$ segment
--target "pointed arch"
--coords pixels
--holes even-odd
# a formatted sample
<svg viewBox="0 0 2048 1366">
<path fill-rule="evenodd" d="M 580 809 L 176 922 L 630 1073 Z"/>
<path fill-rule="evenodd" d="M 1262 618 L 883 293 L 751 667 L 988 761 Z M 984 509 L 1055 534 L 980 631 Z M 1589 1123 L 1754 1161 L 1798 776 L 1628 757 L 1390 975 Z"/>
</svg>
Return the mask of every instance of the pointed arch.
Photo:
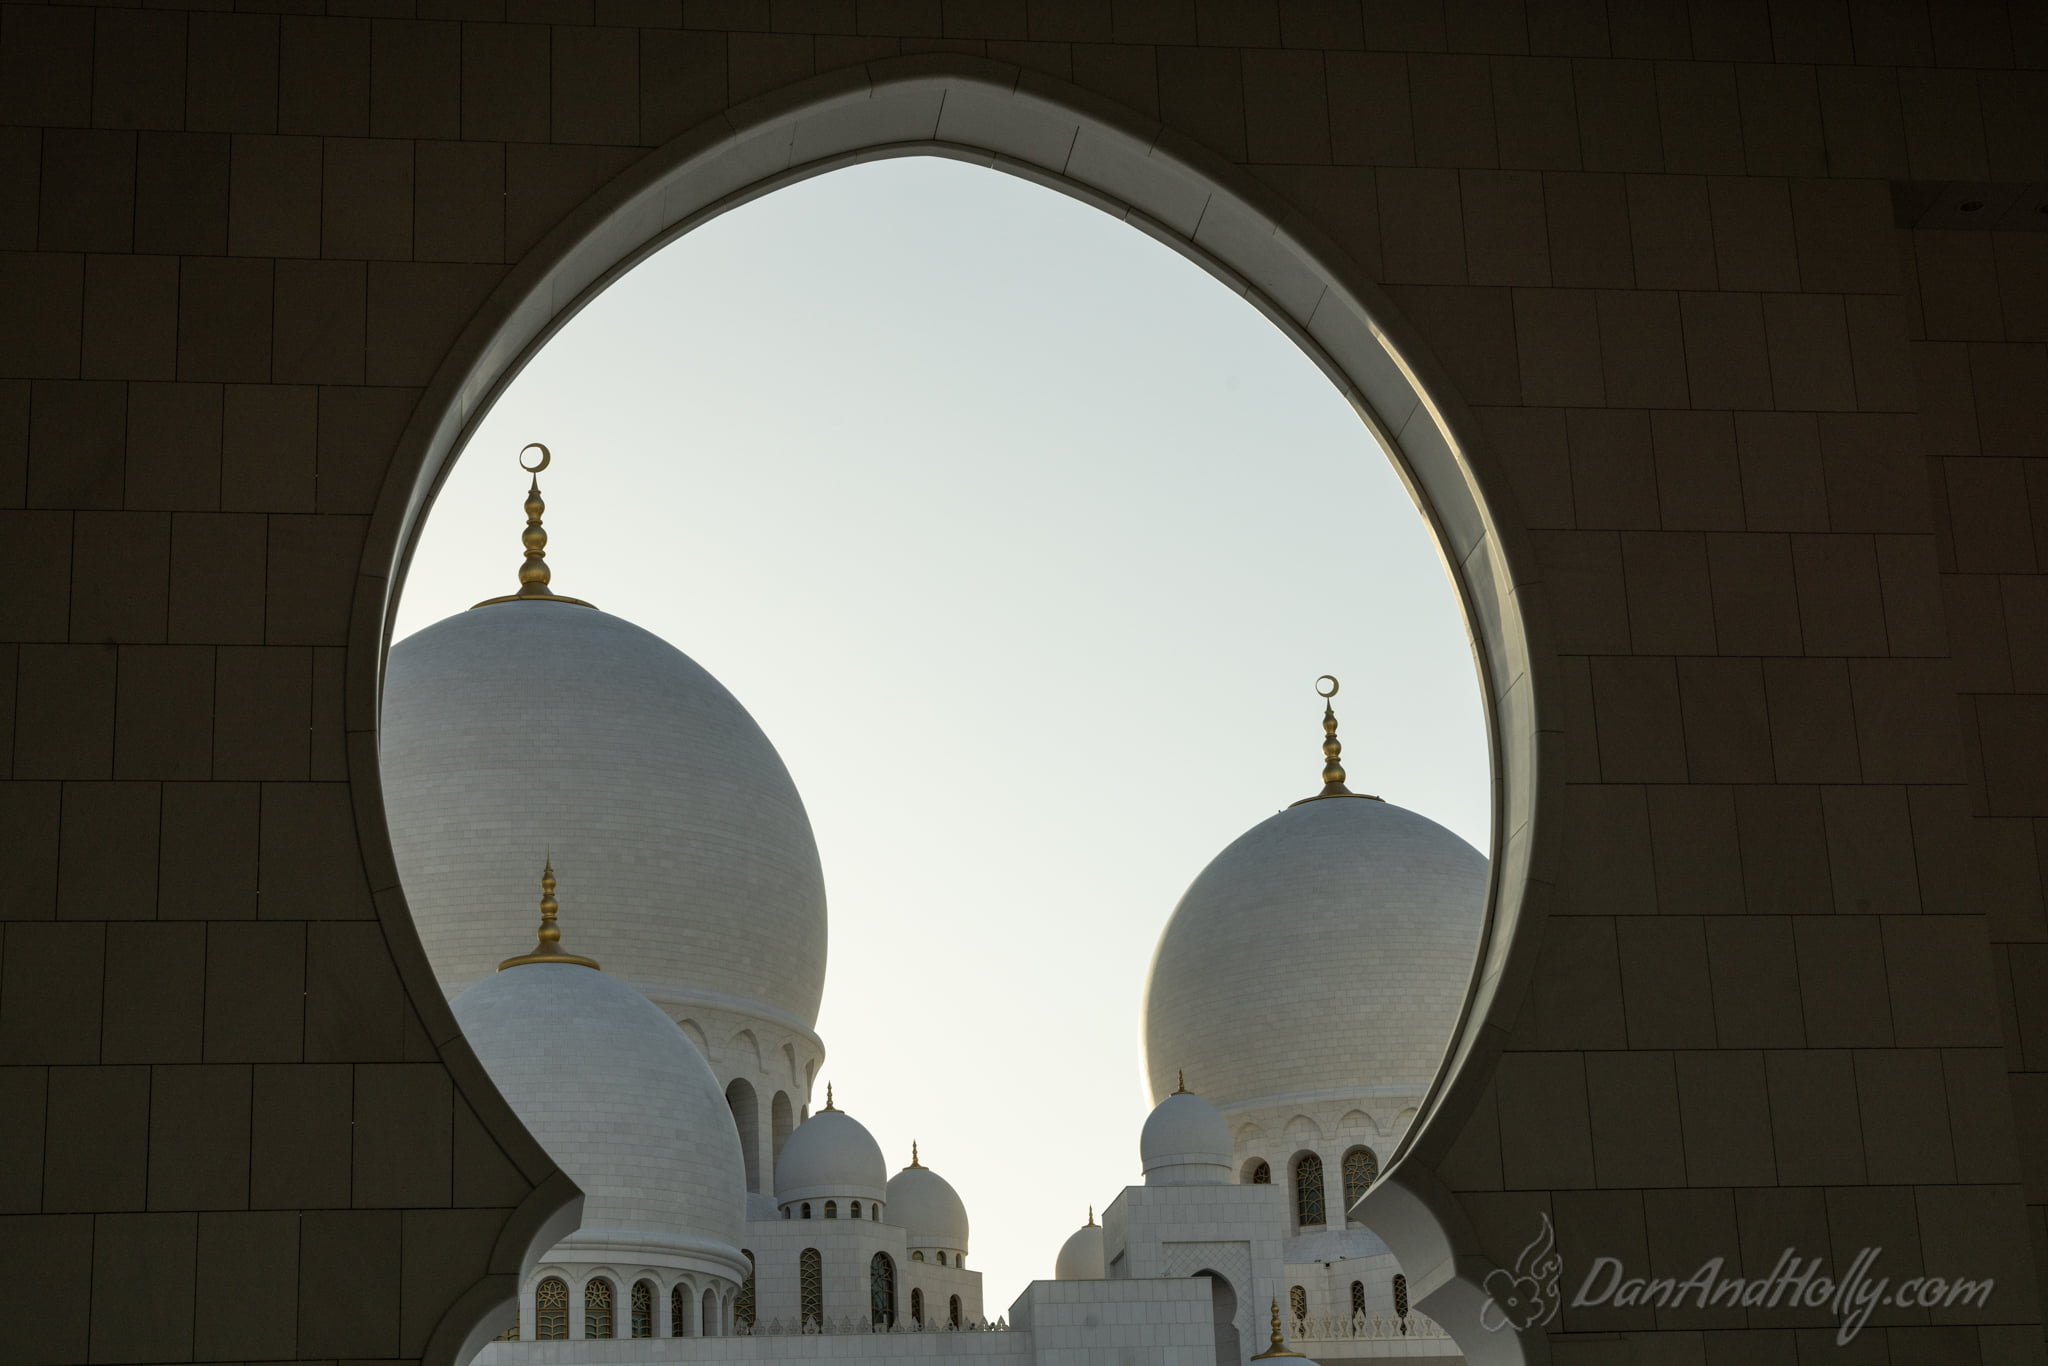
<svg viewBox="0 0 2048 1366">
<path fill-rule="evenodd" d="M 1323 1161 L 1320 1156 L 1312 1151 L 1297 1155 L 1292 1164 L 1292 1174 L 1296 1222 L 1303 1228 L 1327 1224 Z"/>
</svg>

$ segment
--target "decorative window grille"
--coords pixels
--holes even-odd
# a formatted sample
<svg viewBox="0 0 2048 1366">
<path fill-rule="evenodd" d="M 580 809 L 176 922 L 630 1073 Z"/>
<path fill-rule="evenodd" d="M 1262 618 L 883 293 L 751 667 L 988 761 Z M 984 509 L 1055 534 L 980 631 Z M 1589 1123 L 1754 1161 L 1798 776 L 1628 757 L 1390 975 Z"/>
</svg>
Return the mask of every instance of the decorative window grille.
<svg viewBox="0 0 2048 1366">
<path fill-rule="evenodd" d="M 735 1323 L 749 1328 L 756 1322 L 756 1299 L 755 1256 L 751 1251 L 743 1250 L 749 1264 L 748 1274 L 741 1286 L 735 1304 Z"/>
<path fill-rule="evenodd" d="M 959 1295 L 952 1295 L 949 1301 L 949 1325 L 956 1330 L 962 1326 L 962 1303 Z"/>
<path fill-rule="evenodd" d="M 799 1281 L 800 1313 L 802 1322 L 823 1324 L 822 1261 L 820 1251 L 806 1248 L 800 1255 Z"/>
<path fill-rule="evenodd" d="M 497 1341 L 519 1341 L 521 1336 L 519 1322 L 516 1316 L 513 1323 L 503 1332 L 493 1340 Z"/>
<path fill-rule="evenodd" d="M 1363 1316 L 1366 1312 L 1366 1303 L 1364 1287 L 1362 1281 L 1353 1281 L 1350 1286 L 1350 1300 L 1351 1312 L 1354 1317 Z"/>
<path fill-rule="evenodd" d="M 654 1292 L 651 1284 L 641 1280 L 633 1285 L 630 1304 L 630 1334 L 632 1338 L 652 1338 L 654 1334 Z"/>
<path fill-rule="evenodd" d="M 614 1337 L 614 1292 L 610 1282 L 601 1278 L 594 1278 L 585 1285 L 584 1323 L 586 1339 L 610 1339 Z"/>
<path fill-rule="evenodd" d="M 921 1328 L 924 1323 L 924 1299 L 922 1289 L 913 1287 L 911 1294 L 910 1309 L 912 1319 L 917 1326 Z"/>
<path fill-rule="evenodd" d="M 1324 1225 L 1326 1221 L 1322 1161 L 1318 1155 L 1310 1153 L 1302 1156 L 1295 1165 L 1294 1175 L 1297 1222 L 1303 1226 Z"/>
<path fill-rule="evenodd" d="M 1304 1287 L 1297 1285 L 1290 1288 L 1290 1313 L 1295 1321 L 1306 1320 L 1308 1308 L 1306 1292 Z"/>
<path fill-rule="evenodd" d="M 858 1200 L 853 1200 L 850 1205 L 850 1218 L 857 1220 L 862 1217 L 862 1203 Z"/>
<path fill-rule="evenodd" d="M 1408 1318 L 1409 1312 L 1408 1289 L 1405 1275 L 1396 1273 L 1392 1280 L 1392 1284 L 1395 1312 L 1400 1322 L 1401 1330 L 1405 1335 L 1408 1331 Z"/>
<path fill-rule="evenodd" d="M 671 1336 L 676 1337 L 688 1337 L 689 1329 L 691 1294 L 688 1286 L 680 1283 L 672 1289 L 670 1298 L 671 1316 Z"/>
<path fill-rule="evenodd" d="M 1248 1184 L 1272 1184 L 1271 1166 L 1267 1161 L 1261 1160 L 1253 1167 Z"/>
<path fill-rule="evenodd" d="M 826 1219 L 838 1219 L 838 1206 L 836 1201 L 829 1200 L 824 1203 L 823 1217 Z"/>
<path fill-rule="evenodd" d="M 568 1308 L 569 1304 L 568 1287 L 562 1279 L 551 1277 L 541 1281 L 536 1290 L 535 1336 L 539 1340 L 567 1340 L 569 1336 Z"/>
<path fill-rule="evenodd" d="M 1359 1147 L 1347 1152 L 1343 1160 L 1343 1182 L 1345 1209 L 1347 1215 L 1375 1180 L 1378 1173 L 1377 1158 L 1369 1148 Z"/>
<path fill-rule="evenodd" d="M 896 1292 L 894 1263 L 886 1254 L 878 1252 L 872 1257 L 870 1265 L 871 1323 L 883 1326 L 893 1325 L 896 1317 Z"/>
</svg>

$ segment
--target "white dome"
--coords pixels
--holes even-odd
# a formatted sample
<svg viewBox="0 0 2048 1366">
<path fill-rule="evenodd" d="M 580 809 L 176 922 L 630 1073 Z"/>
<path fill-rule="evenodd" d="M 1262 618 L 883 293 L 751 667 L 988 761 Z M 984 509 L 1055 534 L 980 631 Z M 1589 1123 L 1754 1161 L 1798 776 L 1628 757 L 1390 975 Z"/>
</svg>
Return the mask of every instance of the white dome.
<svg viewBox="0 0 2048 1366">
<path fill-rule="evenodd" d="M 532 932 L 531 859 L 545 844 L 557 859 L 565 903 L 602 912 L 577 918 L 578 947 L 674 1015 L 696 1003 L 754 1014 L 808 1031 L 815 1023 L 826 963 L 826 904 L 817 851 L 803 805 L 775 749 L 738 701 L 698 664 L 653 634 L 617 616 L 570 603 L 506 602 L 454 615 L 396 644 L 388 657 L 381 721 L 383 792 L 398 867 L 422 942 L 442 986 L 451 993 L 490 974 L 506 949 Z"/>
<path fill-rule="evenodd" d="M 928 1168 L 913 1165 L 900 1171 L 887 1182 L 887 1221 L 906 1230 L 906 1246 L 913 1248 L 939 1248 L 964 1253 L 969 1250 L 969 1220 L 963 1201 L 947 1180 Z"/>
<path fill-rule="evenodd" d="M 1216 1106 L 1197 1094 L 1181 1091 L 1167 1096 L 1149 1115 L 1140 1134 L 1141 1161 L 1147 1185 L 1225 1184 L 1231 1177 L 1232 1143 L 1228 1124 Z"/>
<path fill-rule="evenodd" d="M 744 1277 L 746 1264 L 739 1247 L 744 1226 L 745 1177 L 738 1135 L 721 1090 L 706 1060 L 668 1018 L 644 997 L 606 973 L 571 964 L 537 963 L 498 972 L 457 996 L 450 1006 L 470 1045 L 521 1121 L 585 1194 L 582 1226 L 549 1256 L 556 1261 L 634 1260 Z"/>
<path fill-rule="evenodd" d="M 1177 1068 L 1198 1079 L 1204 1094 L 1225 1109 L 1259 1103 L 1423 1091 L 1434 1077 L 1456 1022 L 1475 963 L 1488 877 L 1487 860 L 1456 834 L 1421 815 L 1378 800 L 1334 797 L 1288 808 L 1254 827 L 1215 858 L 1186 891 L 1162 934 L 1151 968 L 1143 1008 L 1147 1075 L 1154 1097 L 1172 1091 Z"/>
<path fill-rule="evenodd" d="M 1057 1255 L 1054 1278 L 1058 1280 L 1097 1280 L 1106 1278 L 1106 1260 L 1103 1227 L 1092 1222 L 1078 1230 L 1065 1241 Z"/>
<path fill-rule="evenodd" d="M 827 1108 L 812 1115 L 790 1134 L 776 1163 L 775 1179 L 776 1199 L 783 1206 L 800 1200 L 825 1198 L 883 1200 L 886 1192 L 885 1163 L 879 1146 L 865 1126 L 842 1111 Z"/>
</svg>

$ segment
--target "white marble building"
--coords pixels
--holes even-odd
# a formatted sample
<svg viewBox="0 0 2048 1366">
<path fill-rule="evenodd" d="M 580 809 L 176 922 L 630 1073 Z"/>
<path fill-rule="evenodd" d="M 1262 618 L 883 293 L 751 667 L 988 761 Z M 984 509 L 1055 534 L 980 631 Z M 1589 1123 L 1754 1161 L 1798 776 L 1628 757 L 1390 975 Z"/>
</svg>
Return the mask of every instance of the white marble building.
<svg viewBox="0 0 2048 1366">
<path fill-rule="evenodd" d="M 1402 1272 L 1382 1241 L 1346 1215 L 1396 1147 L 1433 1076 L 1472 971 L 1488 869 L 1480 853 L 1425 817 L 1345 789 L 1334 716 L 1326 706 L 1324 789 L 1253 827 L 1196 877 L 1162 935 L 1146 989 L 1144 1047 L 1155 1107 L 1140 1140 L 1144 1184 L 1115 1194 L 1011 1306 L 991 1314 L 970 1265 L 970 1218 L 956 1191 L 913 1153 L 893 1176 L 870 1132 L 831 1095 L 812 1108 L 824 1047 L 814 1028 L 827 959 L 824 882 L 804 807 L 775 749 L 737 700 L 691 659 L 643 629 L 550 589 L 538 486 L 530 494 L 520 592 L 442 620 L 391 649 L 380 730 L 385 796 L 403 883 L 430 960 L 472 1047 L 526 1125 L 586 1194 L 581 1225 L 536 1265 L 484 1366 L 627 1362 L 997 1359 L 1090 1366 L 1231 1366 L 1284 1353 L 1328 1360 L 1456 1357 L 1456 1345 L 1406 1303 Z M 563 938 L 549 869 L 532 951 L 538 850 L 579 870 Z"/>
</svg>

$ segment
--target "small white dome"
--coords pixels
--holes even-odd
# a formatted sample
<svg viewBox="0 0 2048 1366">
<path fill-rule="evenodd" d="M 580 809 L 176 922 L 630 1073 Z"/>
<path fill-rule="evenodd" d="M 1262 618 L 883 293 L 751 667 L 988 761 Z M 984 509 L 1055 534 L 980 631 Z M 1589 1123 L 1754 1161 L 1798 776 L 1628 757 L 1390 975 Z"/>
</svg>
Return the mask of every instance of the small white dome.
<svg viewBox="0 0 2048 1366">
<path fill-rule="evenodd" d="M 963 1201 L 948 1181 L 930 1169 L 915 1164 L 898 1172 L 887 1184 L 887 1221 L 906 1230 L 906 1246 L 913 1248 L 940 1248 L 962 1253 L 969 1251 L 969 1219 Z"/>
<path fill-rule="evenodd" d="M 808 1199 L 831 1198 L 886 1199 L 885 1163 L 879 1146 L 865 1126 L 841 1110 L 830 1108 L 817 1112 L 798 1126 L 786 1141 L 775 1166 L 776 1198 L 781 1205 Z"/>
<path fill-rule="evenodd" d="M 702 1270 L 739 1280 L 748 1265 L 739 1248 L 745 1218 L 745 1177 L 739 1138 L 721 1089 L 706 1060 L 666 1016 L 643 996 L 608 974 L 573 964 L 535 963 L 496 972 L 460 994 L 450 1005 L 465 1037 L 521 1121 L 585 1195 L 582 1226 L 551 1253 L 550 1260 L 582 1262 L 625 1260 Z"/>
<path fill-rule="evenodd" d="M 1220 1111 L 1200 1096 L 1183 1090 L 1169 1095 L 1149 1115 L 1140 1134 L 1141 1160 L 1147 1185 L 1225 1184 L 1231 1180 L 1232 1143 L 1228 1124 Z"/>
<path fill-rule="evenodd" d="M 1104 1232 L 1101 1226 L 1091 1222 L 1078 1230 L 1065 1241 L 1057 1255 L 1054 1279 L 1059 1280 L 1093 1280 L 1106 1278 L 1106 1265 Z"/>
</svg>

